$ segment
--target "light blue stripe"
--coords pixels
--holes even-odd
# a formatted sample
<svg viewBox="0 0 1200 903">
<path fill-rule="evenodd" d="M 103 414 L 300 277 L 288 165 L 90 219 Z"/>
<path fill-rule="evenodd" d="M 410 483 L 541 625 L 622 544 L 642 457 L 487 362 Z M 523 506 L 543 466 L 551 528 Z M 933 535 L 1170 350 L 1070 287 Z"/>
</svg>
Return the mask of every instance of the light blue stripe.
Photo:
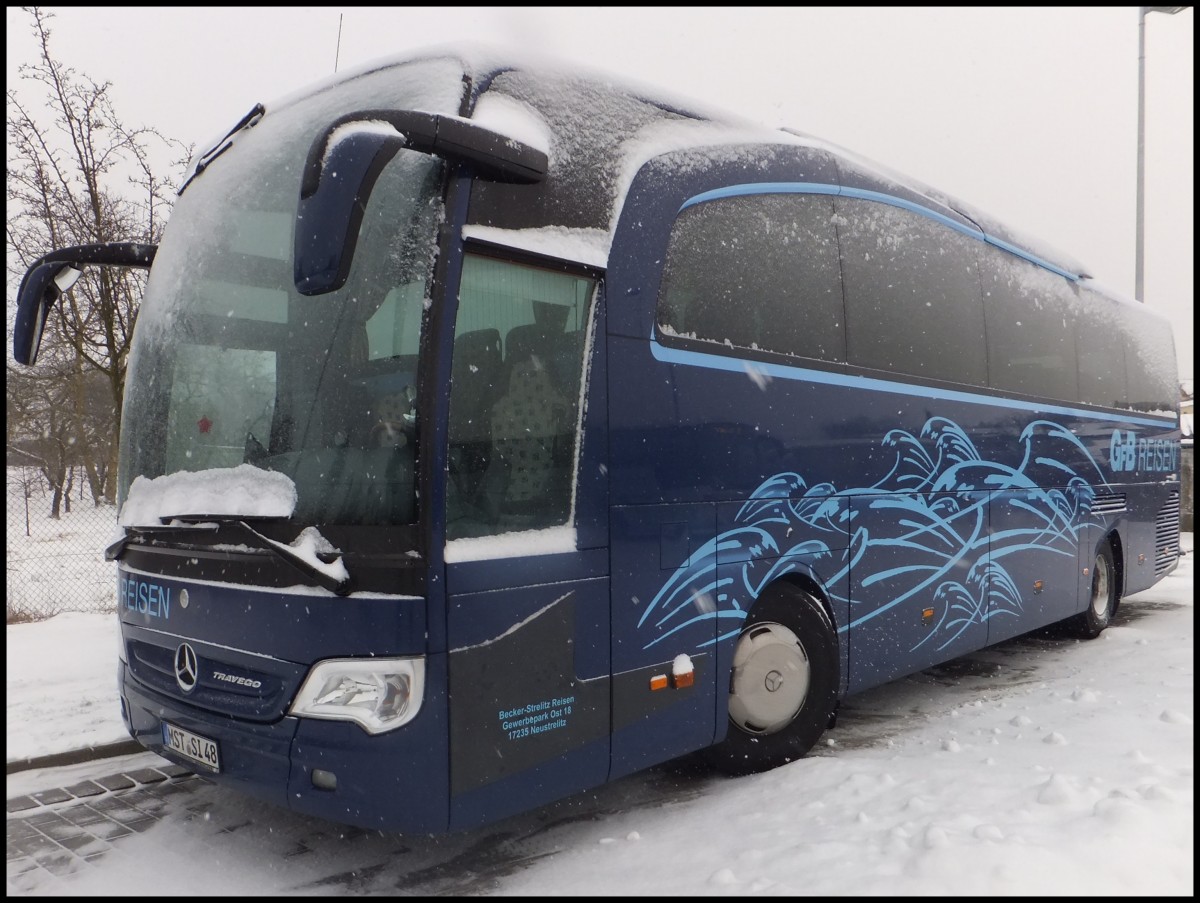
<svg viewBox="0 0 1200 903">
<path fill-rule="evenodd" d="M 1012 244 L 996 237 L 985 233 L 984 238 L 985 242 L 996 246 L 1066 278 L 1071 281 L 1078 282 L 1081 276 L 1067 271 L 1031 254 Z"/>
<path fill-rule="evenodd" d="M 914 202 L 884 193 L 862 189 L 843 187 L 839 192 L 840 196 L 869 200 L 901 208 L 932 219 L 957 231 L 969 237 L 982 241 L 986 240 L 986 234 L 976 227 L 969 226 Z"/>
<path fill-rule="evenodd" d="M 680 212 L 688 207 L 705 202 L 729 197 L 765 194 L 817 194 L 836 195 L 840 193 L 840 186 L 823 183 L 793 182 L 782 183 L 768 182 L 733 185 L 705 192 L 688 199 L 680 208 Z"/>
<path fill-rule="evenodd" d="M 754 372 L 775 378 L 882 392 L 896 395 L 922 397 L 940 400 L 1071 416 L 1091 420 L 1103 420 L 1159 428 L 1172 426 L 1168 420 L 1140 417 L 1133 413 L 1121 414 L 1049 404 L 1043 404 L 971 392 L 904 383 L 863 376 L 854 376 L 818 370 L 664 347 L 651 335 L 651 348 L 654 358 L 665 363 L 744 373 Z"/>
<path fill-rule="evenodd" d="M 688 199 L 680 208 L 680 212 L 688 207 L 721 198 L 767 194 L 819 194 L 858 198 L 888 204 L 934 220 L 965 235 L 995 246 L 1072 281 L 1079 281 L 1080 276 L 1062 268 L 1009 242 L 957 221 L 920 204 L 885 193 L 824 183 L 794 182 L 769 182 L 732 185 L 702 193 Z"/>
</svg>

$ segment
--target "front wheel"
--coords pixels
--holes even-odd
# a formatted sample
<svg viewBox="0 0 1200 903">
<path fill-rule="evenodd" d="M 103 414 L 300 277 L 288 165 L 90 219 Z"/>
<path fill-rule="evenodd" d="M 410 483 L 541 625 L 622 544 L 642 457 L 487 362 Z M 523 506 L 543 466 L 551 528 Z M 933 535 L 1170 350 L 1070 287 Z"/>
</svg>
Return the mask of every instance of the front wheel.
<svg viewBox="0 0 1200 903">
<path fill-rule="evenodd" d="M 1105 540 L 1097 551 L 1091 574 L 1092 580 L 1089 600 L 1086 610 L 1062 622 L 1069 635 L 1083 639 L 1095 639 L 1109 624 L 1116 610 L 1119 597 L 1114 557 L 1109 543 Z"/>
<path fill-rule="evenodd" d="M 766 592 L 752 609 L 735 647 L 730 679 L 728 732 L 725 739 L 704 752 L 708 761 L 729 774 L 748 774 L 767 770 L 805 756 L 830 724 L 836 706 L 839 670 L 837 641 L 832 622 L 819 601 L 797 587 L 780 583 Z"/>
</svg>

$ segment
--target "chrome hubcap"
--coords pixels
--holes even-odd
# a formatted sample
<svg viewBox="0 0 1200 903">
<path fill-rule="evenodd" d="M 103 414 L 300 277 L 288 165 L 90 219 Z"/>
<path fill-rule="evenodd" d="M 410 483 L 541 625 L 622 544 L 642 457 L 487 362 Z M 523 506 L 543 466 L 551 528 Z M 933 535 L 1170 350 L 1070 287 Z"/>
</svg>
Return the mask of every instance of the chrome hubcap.
<svg viewBox="0 0 1200 903">
<path fill-rule="evenodd" d="M 730 720 L 742 730 L 754 734 L 770 734 L 786 726 L 796 717 L 806 699 L 811 678 L 811 666 L 803 646 L 793 632 L 778 624 L 762 623 L 753 626 L 740 637 L 734 655 L 729 706 Z"/>
</svg>

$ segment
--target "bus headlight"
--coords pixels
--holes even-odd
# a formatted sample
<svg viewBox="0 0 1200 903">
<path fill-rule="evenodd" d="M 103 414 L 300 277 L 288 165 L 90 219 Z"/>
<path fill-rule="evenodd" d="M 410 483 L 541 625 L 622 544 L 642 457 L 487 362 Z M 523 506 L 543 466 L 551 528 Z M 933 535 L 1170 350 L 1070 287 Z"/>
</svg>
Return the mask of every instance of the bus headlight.
<svg viewBox="0 0 1200 903">
<path fill-rule="evenodd" d="M 319 662 L 311 669 L 290 709 L 290 714 L 301 717 L 354 721 L 370 735 L 394 730 L 412 720 L 418 712 L 422 703 L 424 683 L 424 658 L 391 659 L 342 659 Z"/>
</svg>

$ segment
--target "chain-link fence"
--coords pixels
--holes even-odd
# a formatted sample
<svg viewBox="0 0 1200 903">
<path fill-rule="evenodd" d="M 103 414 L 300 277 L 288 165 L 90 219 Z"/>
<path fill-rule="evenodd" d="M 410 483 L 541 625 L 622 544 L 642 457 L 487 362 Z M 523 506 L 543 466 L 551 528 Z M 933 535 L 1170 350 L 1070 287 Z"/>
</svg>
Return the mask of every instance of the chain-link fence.
<svg viewBox="0 0 1200 903">
<path fill-rule="evenodd" d="M 1182 449 L 1181 482 L 1182 480 L 1181 532 L 1194 532 L 1194 503 L 1193 499 L 1194 483 L 1194 447 L 1190 442 Z"/>
<path fill-rule="evenodd" d="M 76 474 L 69 503 L 64 498 L 59 518 L 51 518 L 53 495 L 45 479 L 32 467 L 7 467 L 7 551 L 6 622 L 40 620 L 67 611 L 96 612 L 116 611 L 116 568 L 102 556 L 106 546 L 116 538 L 116 509 L 109 505 L 96 506 L 86 492 L 79 491 L 86 481 Z"/>
</svg>

